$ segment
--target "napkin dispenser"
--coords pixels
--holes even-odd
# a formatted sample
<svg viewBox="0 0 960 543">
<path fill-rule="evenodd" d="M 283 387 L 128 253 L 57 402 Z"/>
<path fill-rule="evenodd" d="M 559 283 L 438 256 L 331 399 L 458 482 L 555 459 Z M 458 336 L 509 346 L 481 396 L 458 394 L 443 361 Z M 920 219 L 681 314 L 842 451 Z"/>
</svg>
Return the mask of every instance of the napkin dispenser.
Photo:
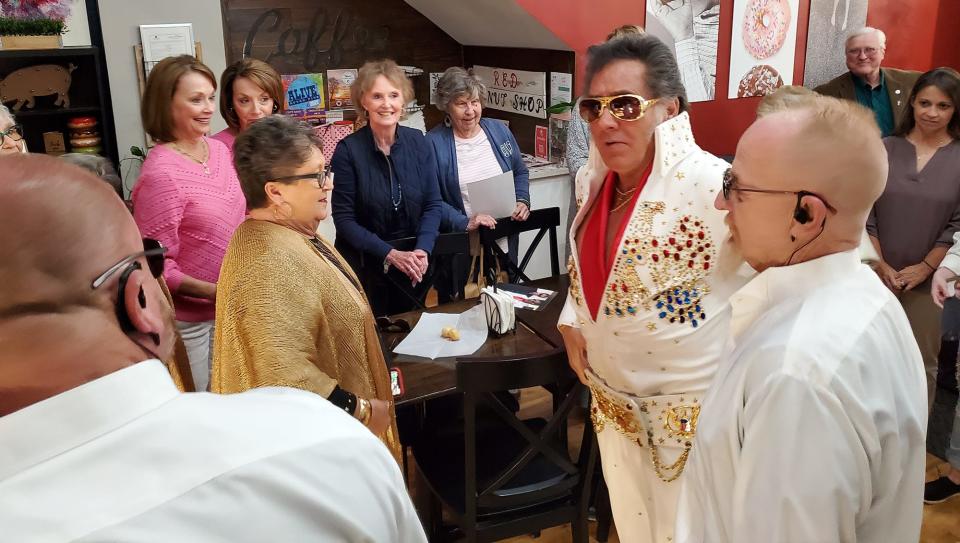
<svg viewBox="0 0 960 543">
<path fill-rule="evenodd" d="M 510 332 L 514 332 L 516 328 L 516 319 L 515 310 L 512 297 L 508 292 L 500 291 L 490 287 L 485 287 L 481 292 L 480 298 L 483 305 L 487 325 L 491 333 L 498 337 Z"/>
</svg>

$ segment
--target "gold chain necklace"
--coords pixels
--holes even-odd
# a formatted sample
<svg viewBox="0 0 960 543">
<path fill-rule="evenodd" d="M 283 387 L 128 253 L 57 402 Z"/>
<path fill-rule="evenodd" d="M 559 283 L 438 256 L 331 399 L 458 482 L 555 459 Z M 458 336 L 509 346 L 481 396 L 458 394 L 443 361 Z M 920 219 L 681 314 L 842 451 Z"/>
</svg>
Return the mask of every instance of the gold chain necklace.
<svg viewBox="0 0 960 543">
<path fill-rule="evenodd" d="M 614 200 L 614 205 L 612 209 L 610 209 L 609 213 L 615 212 L 622 208 L 632 200 L 632 196 L 637 190 L 638 186 L 626 191 L 621 191 L 615 183 L 614 186 L 616 193 Z"/>
<path fill-rule="evenodd" d="M 209 156 L 209 147 L 204 137 L 202 140 L 206 157 L 206 159 L 202 160 L 182 148 L 175 142 L 171 142 L 171 145 L 176 151 L 197 163 L 202 167 L 205 175 L 209 175 L 210 171 L 208 166 Z"/>
</svg>

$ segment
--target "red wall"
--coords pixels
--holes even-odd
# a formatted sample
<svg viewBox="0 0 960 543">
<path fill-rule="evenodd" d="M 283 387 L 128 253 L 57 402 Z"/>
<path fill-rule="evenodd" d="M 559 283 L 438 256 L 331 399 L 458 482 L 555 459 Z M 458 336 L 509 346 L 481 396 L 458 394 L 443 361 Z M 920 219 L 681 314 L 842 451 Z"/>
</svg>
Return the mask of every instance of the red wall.
<svg viewBox="0 0 960 543">
<path fill-rule="evenodd" d="M 869 0 L 867 24 L 884 30 L 889 38 L 885 66 L 921 70 L 940 65 L 960 66 L 960 30 L 956 27 L 960 17 L 960 0 Z M 603 40 L 610 29 L 623 24 L 643 24 L 645 20 L 644 0 L 516 0 L 519 4 L 577 52 L 577 86 L 586 63 L 585 52 L 588 46 Z M 713 101 L 693 104 L 691 114 L 694 132 L 699 144 L 710 152 L 720 155 L 733 155 L 740 135 L 753 120 L 758 98 L 730 100 L 726 98 L 729 75 L 729 62 L 734 0 L 721 0 L 722 21 L 720 30 L 716 85 L 718 97 Z M 810 0 L 799 0 L 798 29 L 794 82 L 802 81 L 805 57 Z"/>
</svg>

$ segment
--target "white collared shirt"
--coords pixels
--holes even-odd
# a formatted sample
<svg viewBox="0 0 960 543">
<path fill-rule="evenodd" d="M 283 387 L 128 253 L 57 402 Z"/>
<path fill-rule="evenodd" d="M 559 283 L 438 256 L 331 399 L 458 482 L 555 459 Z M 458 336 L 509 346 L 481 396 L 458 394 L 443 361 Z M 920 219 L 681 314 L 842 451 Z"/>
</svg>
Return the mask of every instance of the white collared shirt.
<svg viewBox="0 0 960 543">
<path fill-rule="evenodd" d="M 922 358 L 901 305 L 867 266 L 861 264 L 854 250 L 787 267 L 769 268 L 732 296 L 731 337 L 700 414 L 695 445 L 683 479 L 676 535 L 677 542 L 843 542 L 878 543 L 917 541 L 921 523 L 925 464 L 926 394 Z"/>
<path fill-rule="evenodd" d="M 69 541 L 169 541 L 173 542 L 312 541 L 388 542 L 426 541 L 395 461 L 380 441 L 362 425 L 317 395 L 291 389 L 259 389 L 235 395 L 179 394 L 162 362 L 149 359 L 0 418 L 0 539 L 35 543 Z"/>
</svg>

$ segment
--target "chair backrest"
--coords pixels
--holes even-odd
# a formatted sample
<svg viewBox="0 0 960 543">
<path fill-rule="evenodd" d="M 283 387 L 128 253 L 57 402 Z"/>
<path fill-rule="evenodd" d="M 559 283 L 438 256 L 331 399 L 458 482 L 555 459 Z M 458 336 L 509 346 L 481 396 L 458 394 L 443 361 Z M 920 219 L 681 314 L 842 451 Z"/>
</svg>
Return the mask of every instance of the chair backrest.
<svg viewBox="0 0 960 543">
<path fill-rule="evenodd" d="M 539 505 L 568 496 L 575 496 L 581 491 L 585 469 L 593 467 L 593 435 L 585 435 L 579 461 L 571 461 L 567 452 L 566 427 L 569 414 L 581 396 L 583 387 L 571 370 L 563 348 L 540 354 L 510 358 L 459 358 L 456 364 L 458 387 L 464 393 L 465 503 L 466 518 L 476 518 L 480 509 L 520 509 Z M 511 431 L 510 438 L 521 444 L 515 457 L 505 463 L 494 476 L 478 481 L 476 466 L 478 440 L 477 409 L 480 405 L 496 415 L 498 423 Z M 553 395 L 552 415 L 541 427 L 526 424 L 498 398 L 496 392 L 542 386 Z M 519 487 L 504 488 L 535 460 L 537 473 L 550 473 L 542 480 L 529 480 Z M 518 434 L 523 441 L 515 439 Z"/>
<path fill-rule="evenodd" d="M 466 232 L 458 232 L 454 233 L 443 233 L 438 235 L 431 256 L 440 256 L 460 254 L 469 254 L 470 250 L 469 234 Z M 417 237 L 410 237 L 387 241 L 391 246 L 400 251 L 411 251 L 415 249 Z"/>
<path fill-rule="evenodd" d="M 557 241 L 557 229 L 560 224 L 560 211 L 558 207 L 541 209 L 533 210 L 526 221 L 513 221 L 509 217 L 497 220 L 497 224 L 494 229 L 480 228 L 480 239 L 485 248 L 501 258 L 506 264 L 510 273 L 518 278 L 518 282 L 529 282 L 530 278 L 524 273 L 526 268 L 544 236 L 549 234 L 549 246 L 551 266 L 551 277 L 560 275 L 559 257 Z M 519 264 L 515 264 L 508 259 L 495 241 L 501 238 L 516 235 L 529 231 L 538 231 L 530 246 L 520 259 Z"/>
<path fill-rule="evenodd" d="M 460 254 L 469 255 L 470 251 L 469 234 L 465 232 L 447 233 L 439 234 L 434 245 L 434 249 L 431 253 L 431 258 Z M 360 266 L 363 272 L 358 274 L 363 282 L 366 274 L 382 274 L 382 262 L 373 263 L 369 262 L 369 256 L 360 252 Z M 400 251 L 413 251 L 416 247 L 417 237 L 408 237 L 387 241 L 392 247 Z M 419 300 L 412 296 L 404 288 L 397 288 L 398 294 L 409 298 L 419 309 L 424 309 L 424 305 Z M 455 282 L 453 292 L 458 292 L 462 299 L 464 285 L 458 283 L 460 275 L 456 268 L 451 278 Z M 459 267 L 456 259 L 452 259 L 450 264 L 455 268 Z M 429 278 L 431 284 L 434 278 L 432 274 Z M 389 275 L 388 279 L 393 280 Z M 428 278 L 424 278 L 426 283 Z"/>
</svg>

